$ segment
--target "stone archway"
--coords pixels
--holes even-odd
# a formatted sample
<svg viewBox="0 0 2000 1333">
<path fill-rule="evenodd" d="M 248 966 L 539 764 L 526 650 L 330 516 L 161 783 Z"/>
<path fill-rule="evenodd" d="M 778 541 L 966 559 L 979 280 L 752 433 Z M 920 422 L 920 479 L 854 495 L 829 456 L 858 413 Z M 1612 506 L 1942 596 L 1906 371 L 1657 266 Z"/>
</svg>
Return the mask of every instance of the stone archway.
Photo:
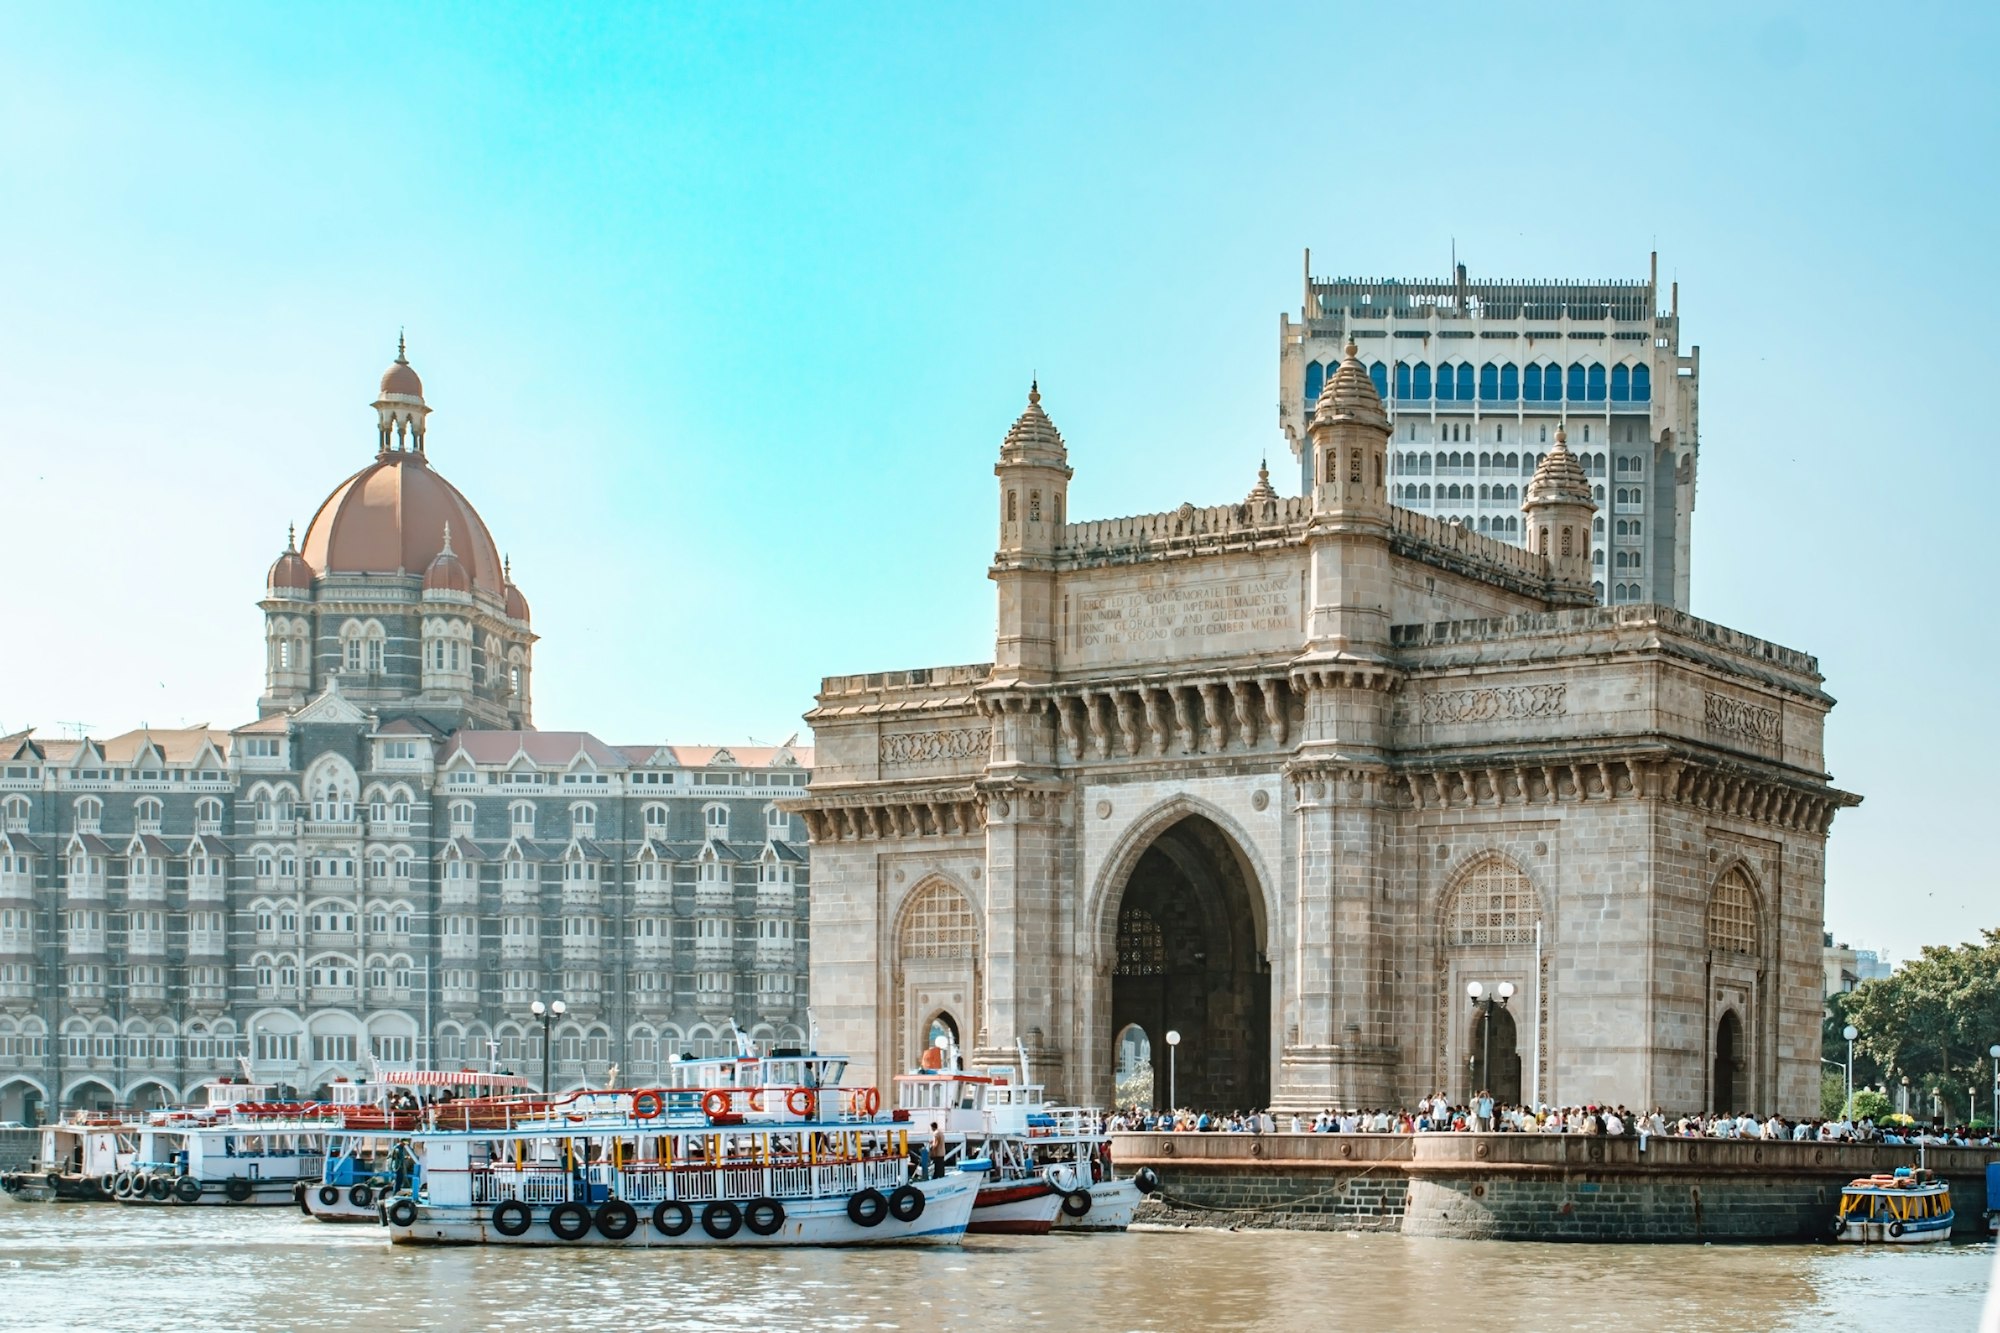
<svg viewBox="0 0 2000 1333">
<path fill-rule="evenodd" d="M 1467 1045 L 1471 1088 L 1474 1093 L 1484 1089 L 1501 1105 L 1519 1105 L 1522 1101 L 1523 1080 L 1517 1021 L 1508 1007 L 1492 1003 L 1480 1005 L 1474 1012 Z"/>
<path fill-rule="evenodd" d="M 1159 832 L 1137 856 L 1115 902 L 1116 951 L 1110 962 L 1110 1008 L 1105 1049 L 1116 1051 L 1118 1036 L 1131 1026 L 1142 1029 L 1152 1041 L 1153 1106 L 1166 1107 L 1173 1095 L 1183 1107 L 1212 1110 L 1263 1108 L 1270 1100 L 1270 1019 L 1272 980 L 1257 900 L 1259 889 L 1241 849 L 1223 829 L 1205 816 L 1189 813 Z M 1169 1031 L 1181 1035 L 1177 1050 L 1165 1050 Z"/>
</svg>

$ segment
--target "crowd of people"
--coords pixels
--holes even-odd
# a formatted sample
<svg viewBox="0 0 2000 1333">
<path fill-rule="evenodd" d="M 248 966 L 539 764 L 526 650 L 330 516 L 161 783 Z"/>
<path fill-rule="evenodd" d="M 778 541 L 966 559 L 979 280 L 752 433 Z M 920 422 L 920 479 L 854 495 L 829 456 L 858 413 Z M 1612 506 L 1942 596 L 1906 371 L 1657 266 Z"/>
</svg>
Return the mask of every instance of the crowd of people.
<svg viewBox="0 0 2000 1333">
<path fill-rule="evenodd" d="M 1595 1104 L 1565 1106 L 1502 1104 L 1483 1091 L 1466 1102 L 1455 1102 L 1442 1094 L 1422 1099 L 1411 1109 L 1360 1108 L 1323 1110 L 1316 1113 L 1257 1111 L 1158 1111 L 1142 1107 L 1123 1108 L 1110 1117 L 1107 1128 L 1116 1131 L 1209 1133 L 1383 1133 L 1488 1132 L 1812 1142 L 1850 1142 L 1937 1146 L 1994 1146 L 1991 1129 L 1870 1119 L 1760 1117 L 1749 1113 L 1669 1115 L 1657 1107 L 1648 1112 Z"/>
</svg>

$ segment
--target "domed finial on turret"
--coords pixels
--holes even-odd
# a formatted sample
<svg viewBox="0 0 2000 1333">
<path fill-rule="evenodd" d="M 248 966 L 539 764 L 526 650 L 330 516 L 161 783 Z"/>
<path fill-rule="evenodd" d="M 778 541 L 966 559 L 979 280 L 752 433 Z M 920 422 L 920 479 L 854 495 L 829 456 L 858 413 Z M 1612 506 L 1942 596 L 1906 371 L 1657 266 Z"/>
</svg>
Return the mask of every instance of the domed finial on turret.
<svg viewBox="0 0 2000 1333">
<path fill-rule="evenodd" d="M 1566 446 L 1566 427 L 1559 424 L 1556 435 L 1556 444 L 1559 446 Z"/>
<path fill-rule="evenodd" d="M 407 365 L 405 331 L 399 326 L 398 348 L 396 363 Z"/>
<path fill-rule="evenodd" d="M 287 553 L 296 553 L 296 537 L 295 524 L 288 522 L 288 530 L 287 545 L 285 549 Z"/>
<path fill-rule="evenodd" d="M 1038 376 L 1031 377 L 1031 388 L 1028 397 L 1030 404 L 1039 406 L 1040 398 L 1038 386 Z"/>
<path fill-rule="evenodd" d="M 1352 334 L 1351 333 L 1344 347 L 1344 357 L 1358 360 L 1358 346 Z"/>
<path fill-rule="evenodd" d="M 1246 503 L 1254 506 L 1268 502 L 1274 502 L 1279 498 L 1269 479 L 1267 460 L 1260 460 L 1257 481 L 1246 498 Z"/>
<path fill-rule="evenodd" d="M 449 519 L 443 523 L 442 542 L 442 554 L 453 554 L 451 540 L 451 529 Z"/>
</svg>

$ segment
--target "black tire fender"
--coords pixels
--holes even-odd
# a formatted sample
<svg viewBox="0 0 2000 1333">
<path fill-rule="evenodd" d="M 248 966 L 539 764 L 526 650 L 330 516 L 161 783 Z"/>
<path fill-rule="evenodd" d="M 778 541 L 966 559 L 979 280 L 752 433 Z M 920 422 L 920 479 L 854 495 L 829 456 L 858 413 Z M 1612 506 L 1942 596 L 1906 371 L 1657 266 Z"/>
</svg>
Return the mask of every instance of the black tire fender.
<svg viewBox="0 0 2000 1333">
<path fill-rule="evenodd" d="M 926 1198 L 922 1191 L 911 1185 L 906 1184 L 894 1191 L 888 1198 L 889 1213 L 899 1222 L 908 1223 L 918 1220 L 925 1210 Z"/>
<path fill-rule="evenodd" d="M 879 1190 L 868 1187 L 851 1196 L 847 1204 L 847 1214 L 851 1222 L 863 1228 L 872 1228 L 880 1224 L 888 1215 L 888 1200 Z"/>
<path fill-rule="evenodd" d="M 1065 1194 L 1062 1205 L 1062 1213 L 1072 1218 L 1080 1219 L 1088 1215 L 1092 1206 L 1092 1197 L 1086 1189 L 1076 1189 Z"/>
<path fill-rule="evenodd" d="M 787 1215 L 783 1206 L 777 1199 L 766 1196 L 755 1199 L 746 1204 L 743 1210 L 745 1226 L 755 1235 L 765 1237 L 775 1234 L 784 1224 Z"/>
<path fill-rule="evenodd" d="M 417 1219 L 418 1211 L 414 1202 L 407 1198 L 399 1198 L 387 1205 L 384 1215 L 387 1222 L 392 1226 L 407 1227 L 413 1225 Z"/>
<path fill-rule="evenodd" d="M 527 1232 L 532 1224 L 532 1211 L 526 1203 L 515 1199 L 507 1199 L 496 1204 L 490 1213 L 490 1222 L 496 1232 L 504 1237 L 517 1237 Z"/>
<path fill-rule="evenodd" d="M 249 1200 L 253 1193 L 253 1187 L 248 1179 L 241 1177 L 232 1177 L 224 1186 L 225 1195 L 230 1201 L 240 1203 Z"/>
<path fill-rule="evenodd" d="M 734 1203 L 726 1200 L 713 1200 L 703 1208 L 700 1219 L 705 1232 L 713 1239 L 726 1240 L 734 1236 L 742 1226 L 743 1218 L 741 1211 Z"/>
<path fill-rule="evenodd" d="M 638 1227 L 639 1221 L 638 1214 L 631 1204 L 619 1199 L 612 1199 L 603 1204 L 596 1213 L 595 1227 L 601 1235 L 610 1240 L 623 1240 L 630 1237 Z"/>
<path fill-rule="evenodd" d="M 175 1181 L 164 1175 L 155 1175 L 150 1182 L 148 1189 L 148 1196 L 156 1201 L 165 1202 L 173 1196 Z"/>
<path fill-rule="evenodd" d="M 686 1234 L 694 1224 L 694 1214 L 686 1203 L 676 1200 L 662 1200 L 654 1208 L 651 1218 L 652 1225 L 657 1232 L 668 1237 L 678 1237 Z"/>
<path fill-rule="evenodd" d="M 331 1184 L 326 1184 L 321 1186 L 317 1192 L 317 1197 L 320 1204 L 327 1207 L 332 1207 L 338 1205 L 341 1195 L 339 1188 Z"/>
<path fill-rule="evenodd" d="M 371 1206 L 374 1199 L 374 1191 L 366 1182 L 353 1185 L 348 1192 L 348 1199 L 353 1206 L 365 1209 Z"/>
<path fill-rule="evenodd" d="M 593 1219 L 589 1208 L 580 1202 L 570 1201 L 555 1205 L 546 1218 L 550 1229 L 560 1240 L 575 1241 L 587 1234 L 593 1225 Z"/>
<path fill-rule="evenodd" d="M 173 1185 L 173 1197 L 182 1204 L 193 1204 L 201 1198 L 203 1189 L 200 1181 L 191 1176 L 182 1176 Z"/>
</svg>

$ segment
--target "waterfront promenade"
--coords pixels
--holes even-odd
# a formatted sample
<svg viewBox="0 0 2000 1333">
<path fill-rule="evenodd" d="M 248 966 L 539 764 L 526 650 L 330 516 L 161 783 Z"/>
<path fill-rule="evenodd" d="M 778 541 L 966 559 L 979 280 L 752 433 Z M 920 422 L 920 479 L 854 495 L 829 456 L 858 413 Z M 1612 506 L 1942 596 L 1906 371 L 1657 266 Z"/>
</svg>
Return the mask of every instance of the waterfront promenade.
<svg viewBox="0 0 2000 1333">
<path fill-rule="evenodd" d="M 1159 1178 L 1161 1200 L 1142 1212 L 1141 1220 L 1191 1226 L 1382 1232 L 1463 1239 L 1681 1242 L 1813 1240 L 1826 1237 L 1841 1187 L 1850 1179 L 1923 1162 L 1951 1181 L 1960 1236 L 1985 1234 L 1985 1163 L 2000 1159 L 2000 1149 L 1697 1138 L 1479 1133 L 1385 1134 L 1208 1134 L 1127 1132 L 1113 1135 L 1113 1152 L 1122 1174 L 1149 1166 Z"/>
</svg>

